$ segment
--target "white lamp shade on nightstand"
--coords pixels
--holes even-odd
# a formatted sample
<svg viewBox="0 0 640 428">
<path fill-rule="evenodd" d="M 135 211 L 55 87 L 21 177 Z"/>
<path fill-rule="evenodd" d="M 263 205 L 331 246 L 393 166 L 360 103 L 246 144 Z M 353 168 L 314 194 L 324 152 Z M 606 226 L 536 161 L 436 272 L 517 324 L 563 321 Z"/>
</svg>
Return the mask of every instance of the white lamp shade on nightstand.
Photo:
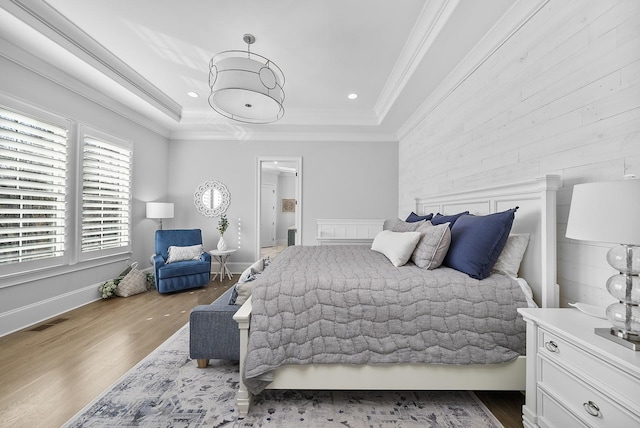
<svg viewBox="0 0 640 428">
<path fill-rule="evenodd" d="M 156 202 L 146 202 L 146 217 L 152 219 L 159 219 L 174 218 L 174 203 Z"/>
<path fill-rule="evenodd" d="M 579 184 L 574 186 L 567 227 L 566 236 L 573 239 L 620 244 L 640 245 L 640 179 L 629 179 L 627 180 Z"/>
<path fill-rule="evenodd" d="M 622 244 L 609 250 L 607 254 L 607 261 L 619 274 L 611 276 L 607 281 L 606 287 L 609 293 L 619 301 L 610 305 L 606 308 L 607 317 L 615 328 L 609 329 L 597 329 L 595 333 L 635 350 L 640 350 L 640 248 L 640 180 L 628 178 L 628 180 L 580 184 L 574 186 L 566 233 L 567 238 L 589 241 Z"/>
</svg>

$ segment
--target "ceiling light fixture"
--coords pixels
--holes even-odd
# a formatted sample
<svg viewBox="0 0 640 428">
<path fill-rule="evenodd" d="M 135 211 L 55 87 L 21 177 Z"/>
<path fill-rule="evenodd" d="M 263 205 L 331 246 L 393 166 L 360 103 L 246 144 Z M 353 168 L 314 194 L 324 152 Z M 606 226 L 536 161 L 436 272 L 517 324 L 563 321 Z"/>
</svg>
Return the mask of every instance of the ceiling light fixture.
<svg viewBox="0 0 640 428">
<path fill-rule="evenodd" d="M 354 100 L 358 98 L 358 94 L 354 93 L 350 93 L 347 97 L 349 98 L 347 99 Z"/>
<path fill-rule="evenodd" d="M 211 107 L 218 113 L 228 118 L 241 122 L 258 124 L 275 122 L 283 117 L 284 113 L 283 101 L 285 96 L 283 89 L 285 78 L 281 69 L 270 60 L 260 55 L 250 52 L 250 45 L 255 42 L 255 37 L 250 34 L 244 34 L 243 39 L 247 44 L 247 51 L 231 50 L 218 53 L 210 60 L 209 84 L 211 91 L 208 100 Z"/>
<path fill-rule="evenodd" d="M 198 98 L 199 96 L 199 94 L 193 91 L 189 91 L 188 93 L 187 91 L 187 95 L 193 98 Z"/>
</svg>

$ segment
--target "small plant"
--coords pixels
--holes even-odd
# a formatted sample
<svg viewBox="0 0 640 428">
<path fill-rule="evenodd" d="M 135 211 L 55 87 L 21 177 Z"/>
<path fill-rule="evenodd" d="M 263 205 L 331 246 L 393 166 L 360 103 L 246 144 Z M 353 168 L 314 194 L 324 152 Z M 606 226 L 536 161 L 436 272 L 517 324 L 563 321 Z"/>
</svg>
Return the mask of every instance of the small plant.
<svg viewBox="0 0 640 428">
<path fill-rule="evenodd" d="M 223 214 L 220 219 L 218 223 L 218 227 L 217 228 L 221 235 L 221 237 L 225 233 L 227 229 L 229 224 L 227 219 L 226 215 Z"/>
<path fill-rule="evenodd" d="M 103 299 L 108 299 L 115 296 L 115 292 L 119 284 L 123 277 L 122 276 L 105 282 L 99 287 L 99 291 Z"/>
<path fill-rule="evenodd" d="M 153 272 L 146 272 L 146 282 L 147 288 L 148 290 L 155 289 L 155 276 Z"/>
</svg>

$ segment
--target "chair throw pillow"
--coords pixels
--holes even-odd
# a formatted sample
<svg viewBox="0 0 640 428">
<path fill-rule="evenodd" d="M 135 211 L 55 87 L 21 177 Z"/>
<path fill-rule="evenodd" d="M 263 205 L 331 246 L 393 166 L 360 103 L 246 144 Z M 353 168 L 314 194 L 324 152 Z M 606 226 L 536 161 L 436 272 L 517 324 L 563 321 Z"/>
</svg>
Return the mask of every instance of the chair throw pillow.
<svg viewBox="0 0 640 428">
<path fill-rule="evenodd" d="M 123 278 L 119 283 L 115 291 L 116 296 L 127 297 L 147 291 L 146 277 L 145 273 L 137 269 L 138 262 L 131 263 L 131 269 Z"/>
<path fill-rule="evenodd" d="M 180 261 L 195 260 L 200 260 L 203 249 L 202 244 L 196 244 L 198 245 L 186 246 L 169 246 L 168 251 L 168 257 L 166 262 L 167 264 Z"/>
<path fill-rule="evenodd" d="M 385 255 L 391 262 L 394 266 L 399 267 L 407 263 L 413 252 L 421 236 L 421 232 L 395 232 L 387 230 L 383 230 L 377 234 L 373 241 L 371 249 Z"/>
<path fill-rule="evenodd" d="M 441 224 L 436 226 L 432 225 L 430 221 L 427 221 L 416 231 L 421 233 L 421 237 L 411 257 L 411 259 L 416 266 L 430 270 L 437 268 L 441 265 L 448 251 L 451 241 L 451 234 L 448 223 Z"/>
<path fill-rule="evenodd" d="M 459 217 L 451 229 L 451 245 L 442 265 L 444 265 L 465 273 L 472 277 L 480 280 L 489 276 L 494 265 L 504 247 L 513 223 L 516 208 L 497 213 L 481 216 L 470 215 L 466 214 Z"/>
</svg>

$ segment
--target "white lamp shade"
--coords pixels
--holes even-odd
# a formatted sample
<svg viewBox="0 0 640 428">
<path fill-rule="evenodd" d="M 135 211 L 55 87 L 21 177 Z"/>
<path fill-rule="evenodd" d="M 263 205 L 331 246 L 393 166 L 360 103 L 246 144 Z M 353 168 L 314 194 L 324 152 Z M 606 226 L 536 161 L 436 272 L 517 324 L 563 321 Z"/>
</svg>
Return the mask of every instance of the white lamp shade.
<svg viewBox="0 0 640 428">
<path fill-rule="evenodd" d="M 209 97 L 209 103 L 214 110 L 224 116 L 239 121 L 249 123 L 269 123 L 279 120 L 284 115 L 284 92 L 282 87 L 284 83 L 284 76 L 279 68 L 272 62 L 266 58 L 256 54 L 242 51 L 226 51 L 215 56 L 210 63 L 210 74 L 209 78 L 211 93 Z"/>
<path fill-rule="evenodd" d="M 152 219 L 159 219 L 174 218 L 174 203 L 158 202 L 146 202 L 146 217 Z"/>
<path fill-rule="evenodd" d="M 573 239 L 631 245 L 640 245 L 640 179 L 629 179 L 618 181 L 589 183 L 574 185 L 567 227 L 566 236 Z"/>
</svg>

